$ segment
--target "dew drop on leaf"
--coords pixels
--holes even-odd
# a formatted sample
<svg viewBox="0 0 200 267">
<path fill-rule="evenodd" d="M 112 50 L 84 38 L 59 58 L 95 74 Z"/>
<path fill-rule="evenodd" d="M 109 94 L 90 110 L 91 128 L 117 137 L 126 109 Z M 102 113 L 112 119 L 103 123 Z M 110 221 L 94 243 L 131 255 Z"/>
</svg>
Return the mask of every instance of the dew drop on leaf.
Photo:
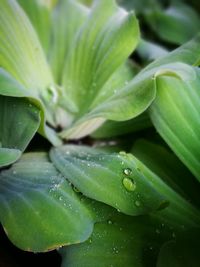
<svg viewBox="0 0 200 267">
<path fill-rule="evenodd" d="M 123 171 L 124 174 L 128 176 L 132 174 L 132 170 L 129 168 L 125 168 Z"/>
<path fill-rule="evenodd" d="M 136 187 L 136 185 L 133 180 L 128 178 L 124 178 L 123 180 L 123 184 L 127 191 L 135 191 Z"/>
</svg>

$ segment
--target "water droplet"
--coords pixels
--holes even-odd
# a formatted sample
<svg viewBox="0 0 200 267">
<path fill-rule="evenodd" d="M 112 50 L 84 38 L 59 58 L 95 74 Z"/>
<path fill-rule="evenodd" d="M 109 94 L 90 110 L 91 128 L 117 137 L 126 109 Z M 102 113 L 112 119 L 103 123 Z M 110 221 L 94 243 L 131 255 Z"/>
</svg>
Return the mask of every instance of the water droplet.
<svg viewBox="0 0 200 267">
<path fill-rule="evenodd" d="M 89 239 L 89 243 L 91 244 L 92 243 L 92 239 Z"/>
<path fill-rule="evenodd" d="M 124 178 L 123 180 L 123 184 L 127 191 L 135 191 L 136 187 L 136 185 L 133 180 L 128 178 Z"/>
<path fill-rule="evenodd" d="M 135 203 L 135 204 L 138 208 L 141 204 L 139 200 L 136 200 Z"/>
<path fill-rule="evenodd" d="M 128 176 L 132 174 L 132 170 L 129 168 L 125 168 L 123 171 L 124 174 Z"/>
<path fill-rule="evenodd" d="M 119 209 L 116 210 L 120 213 L 122 211 Z"/>
<path fill-rule="evenodd" d="M 62 196 L 60 196 L 59 199 L 61 202 L 63 200 Z"/>
<path fill-rule="evenodd" d="M 108 220 L 108 224 L 110 225 L 114 223 L 110 220 Z"/>
<path fill-rule="evenodd" d="M 14 169 L 13 174 L 15 175 L 17 173 Z"/>
</svg>

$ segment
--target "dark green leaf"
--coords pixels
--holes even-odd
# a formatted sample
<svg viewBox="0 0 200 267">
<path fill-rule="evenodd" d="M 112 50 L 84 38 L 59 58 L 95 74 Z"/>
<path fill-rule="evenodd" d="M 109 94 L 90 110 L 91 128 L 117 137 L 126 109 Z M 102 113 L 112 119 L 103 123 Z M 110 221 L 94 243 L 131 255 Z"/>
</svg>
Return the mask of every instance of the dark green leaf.
<svg viewBox="0 0 200 267">
<path fill-rule="evenodd" d="M 37 131 L 40 125 L 40 111 L 37 107 L 27 100 L 23 98 L 9 97 L 4 96 L 0 95 L 0 156 L 0 167 L 8 165 L 12 163 L 17 160 L 25 149 L 32 138 Z"/>
<path fill-rule="evenodd" d="M 184 197 L 191 202 L 200 206 L 200 197 L 199 199 L 200 186 L 193 175 L 189 171 L 174 154 L 165 147 L 161 145 L 150 142 L 144 139 L 140 139 L 135 142 L 131 152 L 140 160 L 150 169 L 160 177 L 172 188 Z"/>
<path fill-rule="evenodd" d="M 129 267 L 133 267 L 156 266 L 156 260 L 160 247 L 163 242 L 172 238 L 171 231 L 166 226 L 162 227 L 161 221 L 153 219 L 148 216 L 129 217 L 129 216 L 115 214 L 106 221 L 101 223 L 97 223 L 94 228 L 94 231 L 91 237 L 84 243 L 67 247 L 60 250 L 63 261 L 61 267 L 107 267 L 109 266 L 120 267 L 124 266 Z"/>
</svg>

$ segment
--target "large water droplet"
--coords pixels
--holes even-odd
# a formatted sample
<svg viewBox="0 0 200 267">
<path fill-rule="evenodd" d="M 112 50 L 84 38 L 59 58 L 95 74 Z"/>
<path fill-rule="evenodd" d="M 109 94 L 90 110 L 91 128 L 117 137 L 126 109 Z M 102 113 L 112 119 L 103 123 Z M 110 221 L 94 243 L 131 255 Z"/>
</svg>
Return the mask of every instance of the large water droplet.
<svg viewBox="0 0 200 267">
<path fill-rule="evenodd" d="M 132 170 L 129 168 L 125 168 L 123 171 L 124 174 L 128 176 L 132 174 Z"/>
<path fill-rule="evenodd" d="M 108 220 L 108 224 L 111 225 L 114 223 L 110 220 Z"/>
<path fill-rule="evenodd" d="M 128 178 L 124 178 L 123 180 L 123 184 L 127 191 L 135 191 L 136 187 L 136 185 L 133 180 Z"/>
</svg>

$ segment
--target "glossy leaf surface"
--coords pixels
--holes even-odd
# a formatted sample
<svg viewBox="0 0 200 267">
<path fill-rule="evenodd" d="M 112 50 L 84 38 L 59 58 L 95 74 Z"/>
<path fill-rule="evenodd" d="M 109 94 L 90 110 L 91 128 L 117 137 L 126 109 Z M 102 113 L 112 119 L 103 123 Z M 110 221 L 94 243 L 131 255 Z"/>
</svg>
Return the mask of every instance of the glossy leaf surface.
<svg viewBox="0 0 200 267">
<path fill-rule="evenodd" d="M 50 155 L 51 159 L 60 172 L 77 188 L 85 195 L 96 200 L 106 203 L 127 214 L 134 215 L 138 215 L 148 213 L 154 210 L 161 209 L 167 205 L 167 199 L 162 196 L 156 189 L 152 183 L 138 170 L 134 158 L 131 154 L 121 153 L 114 153 L 110 154 L 89 147 L 70 145 L 52 149 Z"/>
<path fill-rule="evenodd" d="M 86 240 L 92 232 L 94 220 L 93 213 L 81 200 L 79 194 L 76 193 L 71 186 L 55 168 L 49 161 L 46 153 L 31 153 L 23 155 L 22 159 L 14 164 L 11 168 L 0 172 L 0 220 L 9 238 L 15 245 L 24 250 L 38 252 L 51 250 L 64 245 L 76 243 Z"/>
<path fill-rule="evenodd" d="M 199 88 L 200 72 L 197 68 L 195 69 L 196 77 L 184 82 L 174 78 L 161 77 L 157 81 L 157 96 L 153 104 L 150 109 L 150 115 L 153 123 L 160 134 L 176 154 L 198 179 L 200 179 L 199 172 L 200 174 L 200 166 L 199 162 L 200 154 L 200 143 L 199 139 L 200 119 L 199 121 L 200 107 L 199 103 L 200 95 Z"/>
</svg>

